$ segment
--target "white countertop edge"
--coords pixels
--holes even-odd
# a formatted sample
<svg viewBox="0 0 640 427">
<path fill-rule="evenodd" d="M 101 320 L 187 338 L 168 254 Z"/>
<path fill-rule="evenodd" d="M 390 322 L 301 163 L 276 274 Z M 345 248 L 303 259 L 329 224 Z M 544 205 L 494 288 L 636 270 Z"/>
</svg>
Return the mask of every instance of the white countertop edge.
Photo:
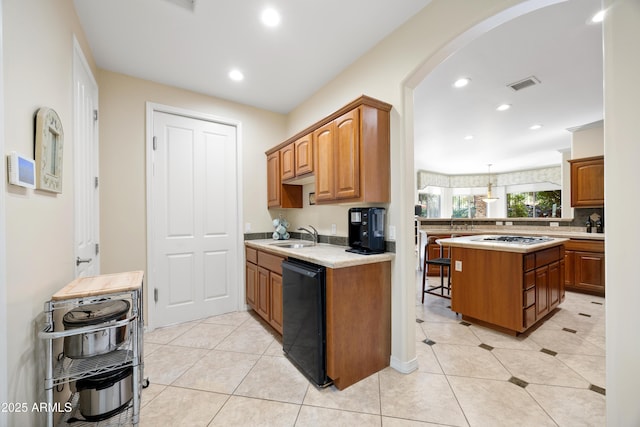
<svg viewBox="0 0 640 427">
<path fill-rule="evenodd" d="M 524 253 L 534 252 L 543 249 L 559 245 L 569 240 L 566 238 L 554 238 L 550 241 L 534 244 L 525 245 L 521 244 L 508 243 L 480 240 L 491 235 L 474 235 L 468 236 L 440 239 L 436 240 L 437 243 L 446 246 L 498 251 Z M 503 234 L 507 236 L 512 234 Z"/>
<path fill-rule="evenodd" d="M 310 242 L 305 240 L 292 239 L 288 241 L 267 239 L 261 239 L 257 240 L 245 240 L 245 246 L 263 250 L 286 257 L 294 258 L 335 269 L 360 265 L 391 261 L 395 258 L 395 254 L 388 252 L 380 254 L 363 255 L 345 251 L 349 247 L 320 243 L 315 246 L 309 246 L 301 248 L 286 248 L 275 246 L 274 243 L 285 243 Z"/>
</svg>

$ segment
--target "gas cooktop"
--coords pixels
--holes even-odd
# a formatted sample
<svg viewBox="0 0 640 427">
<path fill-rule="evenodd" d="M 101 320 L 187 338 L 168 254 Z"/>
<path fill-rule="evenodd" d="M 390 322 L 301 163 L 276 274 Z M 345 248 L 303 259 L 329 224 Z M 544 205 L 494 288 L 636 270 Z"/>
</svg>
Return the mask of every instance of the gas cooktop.
<svg viewBox="0 0 640 427">
<path fill-rule="evenodd" d="M 515 236 L 490 236 L 483 239 L 485 241 L 491 241 L 503 243 L 524 244 L 534 244 L 546 242 L 553 240 L 552 238 L 548 237 L 537 237 Z"/>
</svg>

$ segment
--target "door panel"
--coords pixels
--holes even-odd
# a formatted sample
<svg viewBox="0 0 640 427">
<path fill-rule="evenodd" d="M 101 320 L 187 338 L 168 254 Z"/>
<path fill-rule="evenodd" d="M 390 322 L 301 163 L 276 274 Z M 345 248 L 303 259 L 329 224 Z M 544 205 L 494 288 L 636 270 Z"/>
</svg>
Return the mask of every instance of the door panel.
<svg viewBox="0 0 640 427">
<path fill-rule="evenodd" d="M 193 320 L 236 310 L 239 280 L 237 276 L 237 236 L 238 232 L 236 158 L 236 130 L 231 126 L 154 111 L 153 119 L 156 148 L 153 152 L 152 198 L 153 244 L 150 266 L 150 285 L 157 290 L 158 300 L 155 305 L 154 327 Z"/>
<path fill-rule="evenodd" d="M 335 132 L 334 122 L 332 122 L 322 127 L 314 132 L 314 140 L 315 154 L 314 165 L 316 180 L 316 200 L 318 201 L 335 199 L 335 185 L 334 166 L 335 162 L 334 153 L 334 144 L 333 140 Z"/>
<path fill-rule="evenodd" d="M 357 198 L 359 196 L 360 182 L 360 166 L 359 115 L 359 109 L 356 109 L 336 119 L 336 136 L 335 140 L 337 169 L 336 174 L 335 194 L 336 198 L 341 199 Z"/>
<path fill-rule="evenodd" d="M 74 89 L 74 130 L 73 135 L 75 204 L 74 208 L 75 272 L 76 277 L 94 276 L 100 274 L 100 262 L 98 245 L 99 241 L 99 203 L 98 174 L 98 123 L 96 114 L 98 109 L 98 89 L 94 79 L 79 48 L 74 48 L 74 63 L 73 67 Z"/>
</svg>

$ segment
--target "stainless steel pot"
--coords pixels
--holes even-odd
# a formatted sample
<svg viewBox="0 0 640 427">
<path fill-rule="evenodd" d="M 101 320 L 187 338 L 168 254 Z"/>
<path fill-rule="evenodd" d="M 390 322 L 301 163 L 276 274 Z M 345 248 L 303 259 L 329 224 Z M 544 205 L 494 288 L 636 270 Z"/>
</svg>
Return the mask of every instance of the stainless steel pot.
<svg viewBox="0 0 640 427">
<path fill-rule="evenodd" d="M 127 338 L 127 324 L 96 331 L 64 337 L 64 353 L 67 358 L 86 358 L 115 351 Z M 63 324 L 66 330 L 94 325 L 107 325 L 126 318 L 131 304 L 126 300 L 114 300 L 94 304 L 90 304 L 78 307 L 66 313 L 63 318 Z"/>
<path fill-rule="evenodd" d="M 132 367 L 127 367 L 122 369 L 101 374 L 76 381 L 76 390 L 79 394 L 79 408 L 80 412 L 85 419 L 92 422 L 103 420 L 111 417 L 124 410 L 133 397 L 133 392 Z"/>
</svg>

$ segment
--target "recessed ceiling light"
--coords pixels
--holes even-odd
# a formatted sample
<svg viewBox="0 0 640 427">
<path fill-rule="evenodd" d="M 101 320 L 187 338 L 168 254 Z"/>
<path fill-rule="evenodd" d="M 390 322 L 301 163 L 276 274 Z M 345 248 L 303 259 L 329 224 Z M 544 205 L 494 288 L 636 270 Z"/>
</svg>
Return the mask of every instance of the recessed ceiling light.
<svg viewBox="0 0 640 427">
<path fill-rule="evenodd" d="M 275 9 L 271 8 L 267 8 L 262 12 L 261 17 L 263 24 L 269 27 L 275 27 L 279 25 L 281 19 L 279 13 Z"/>
<path fill-rule="evenodd" d="M 228 74 L 230 79 L 234 81 L 242 81 L 244 78 L 244 76 L 242 72 L 237 69 L 233 69 Z"/>
<path fill-rule="evenodd" d="M 470 83 L 471 79 L 469 78 L 463 77 L 465 78 L 460 78 L 455 81 L 453 85 L 453 86 L 457 88 L 461 88 L 466 86 Z"/>
<path fill-rule="evenodd" d="M 498 112 L 499 111 L 505 111 L 511 108 L 511 104 L 501 104 L 496 108 Z"/>
<path fill-rule="evenodd" d="M 465 137 L 464 135 L 464 140 L 471 140 L 473 139 L 473 135 L 466 135 Z"/>
<path fill-rule="evenodd" d="M 591 22 L 594 23 L 599 23 L 603 21 L 604 19 L 605 14 L 605 10 L 602 10 L 598 12 L 591 18 Z"/>
<path fill-rule="evenodd" d="M 542 125 L 540 124 L 535 124 L 529 127 L 530 130 L 538 130 L 542 128 Z"/>
</svg>

